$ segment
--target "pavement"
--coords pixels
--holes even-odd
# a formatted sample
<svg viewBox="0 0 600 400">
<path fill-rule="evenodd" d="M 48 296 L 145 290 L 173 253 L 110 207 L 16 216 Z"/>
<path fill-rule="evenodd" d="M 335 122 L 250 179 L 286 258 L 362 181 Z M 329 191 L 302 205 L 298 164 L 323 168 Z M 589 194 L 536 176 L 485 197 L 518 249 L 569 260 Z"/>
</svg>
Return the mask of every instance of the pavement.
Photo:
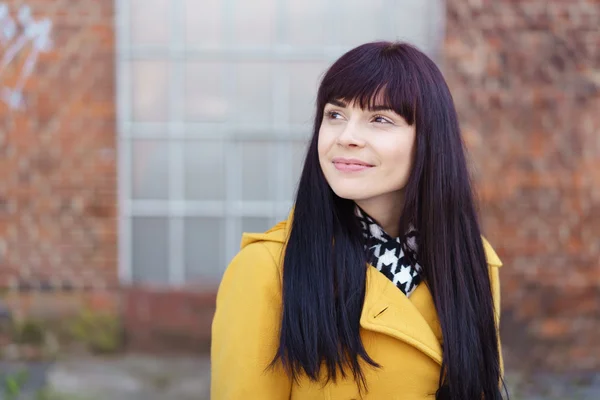
<svg viewBox="0 0 600 400">
<path fill-rule="evenodd" d="M 509 388 L 510 400 L 600 400 L 600 373 L 560 374 L 524 374 L 517 371 L 507 371 L 505 378 L 506 383 Z"/>
<path fill-rule="evenodd" d="M 28 369 L 25 390 L 19 400 L 177 400 L 209 400 L 210 365 L 208 356 L 182 357 L 163 357 L 129 354 L 110 357 L 64 357 L 52 363 L 32 363 L 26 364 L 0 363 L 0 375 Z M 507 371 L 506 380 L 512 400 L 600 400 L 600 374 L 574 375 L 542 374 L 525 376 L 517 371 Z M 36 394 L 44 386 L 52 394 L 42 398 Z M 0 389 L 0 399 L 9 400 L 2 393 Z"/>
<path fill-rule="evenodd" d="M 51 394 L 41 399 L 63 400 L 209 400 L 210 366 L 208 357 L 158 357 L 135 355 L 114 357 L 84 357 L 59 359 L 52 364 L 0 364 L 0 372 L 14 372 L 25 369 L 29 370 L 26 387 L 20 399 L 37 400 L 40 389 L 44 388 Z"/>
</svg>

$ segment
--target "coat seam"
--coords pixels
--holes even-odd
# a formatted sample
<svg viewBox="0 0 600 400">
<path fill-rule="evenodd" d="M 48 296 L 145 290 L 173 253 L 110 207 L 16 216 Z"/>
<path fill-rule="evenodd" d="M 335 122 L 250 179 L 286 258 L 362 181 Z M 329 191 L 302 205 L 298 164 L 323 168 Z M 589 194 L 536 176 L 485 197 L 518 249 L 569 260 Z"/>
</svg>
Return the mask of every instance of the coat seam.
<svg viewBox="0 0 600 400">
<path fill-rule="evenodd" d="M 265 249 L 269 255 L 273 263 L 273 267 L 277 273 L 278 268 L 277 267 L 277 263 L 274 256 L 271 251 L 265 243 L 261 241 L 262 242 L 259 242 Z"/>
</svg>

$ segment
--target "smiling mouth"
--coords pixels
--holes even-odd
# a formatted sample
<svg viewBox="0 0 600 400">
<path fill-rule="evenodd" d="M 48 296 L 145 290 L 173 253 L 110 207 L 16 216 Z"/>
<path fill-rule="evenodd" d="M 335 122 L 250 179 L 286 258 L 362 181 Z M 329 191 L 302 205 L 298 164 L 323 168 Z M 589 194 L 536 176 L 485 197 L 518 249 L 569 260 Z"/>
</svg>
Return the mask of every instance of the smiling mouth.
<svg viewBox="0 0 600 400">
<path fill-rule="evenodd" d="M 366 170 L 371 168 L 374 166 L 367 164 L 363 163 L 359 163 L 347 161 L 334 161 L 333 164 L 336 169 L 343 172 L 357 172 Z"/>
</svg>

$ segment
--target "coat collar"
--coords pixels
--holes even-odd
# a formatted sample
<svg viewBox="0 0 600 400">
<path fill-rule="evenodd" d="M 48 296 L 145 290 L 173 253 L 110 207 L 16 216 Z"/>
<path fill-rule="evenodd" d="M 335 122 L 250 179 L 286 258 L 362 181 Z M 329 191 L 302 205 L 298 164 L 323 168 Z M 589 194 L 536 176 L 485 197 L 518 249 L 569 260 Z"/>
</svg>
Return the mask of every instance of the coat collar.
<svg viewBox="0 0 600 400">
<path fill-rule="evenodd" d="M 405 296 L 390 280 L 373 267 L 369 266 L 367 274 L 367 288 L 360 323 L 363 328 L 392 336 L 409 344 L 418 349 L 441 365 L 442 361 L 442 332 L 433 298 L 428 287 L 424 282 L 419 285 L 409 297 Z M 487 262 L 489 266 L 500 267 L 502 263 L 488 241 L 482 237 Z"/>
<path fill-rule="evenodd" d="M 441 365 L 442 361 L 442 335 L 432 297 L 425 283 L 420 284 L 409 297 L 405 296 L 391 281 L 374 267 L 369 266 L 367 272 L 367 288 L 360 323 L 363 328 L 391 336 L 405 342 L 418 349 Z"/>
<path fill-rule="evenodd" d="M 360 325 L 364 329 L 388 335 L 404 342 L 416 348 L 441 365 L 442 361 L 442 334 L 433 299 L 428 287 L 425 283 L 420 284 L 409 297 L 405 296 L 391 281 L 374 267 L 370 266 L 367 270 L 367 286 L 363 308 L 360 319 Z M 256 241 L 270 241 L 285 244 L 287 240 L 293 217 L 293 208 L 287 220 L 279 223 L 265 233 L 244 234 L 242 241 L 242 247 Z M 500 267 L 502 263 L 486 239 L 482 238 L 487 261 L 490 266 Z"/>
</svg>

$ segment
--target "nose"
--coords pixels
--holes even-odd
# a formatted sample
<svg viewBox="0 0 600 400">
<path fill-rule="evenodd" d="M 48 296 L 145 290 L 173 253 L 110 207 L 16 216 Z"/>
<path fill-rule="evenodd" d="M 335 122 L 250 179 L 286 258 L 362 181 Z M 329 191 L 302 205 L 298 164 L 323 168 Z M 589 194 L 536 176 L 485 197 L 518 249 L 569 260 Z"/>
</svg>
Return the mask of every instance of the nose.
<svg viewBox="0 0 600 400">
<path fill-rule="evenodd" d="M 364 147 L 364 141 L 361 136 L 357 123 L 352 123 L 348 122 L 345 126 L 343 130 L 339 134 L 337 140 L 338 145 L 348 147 Z"/>
</svg>

